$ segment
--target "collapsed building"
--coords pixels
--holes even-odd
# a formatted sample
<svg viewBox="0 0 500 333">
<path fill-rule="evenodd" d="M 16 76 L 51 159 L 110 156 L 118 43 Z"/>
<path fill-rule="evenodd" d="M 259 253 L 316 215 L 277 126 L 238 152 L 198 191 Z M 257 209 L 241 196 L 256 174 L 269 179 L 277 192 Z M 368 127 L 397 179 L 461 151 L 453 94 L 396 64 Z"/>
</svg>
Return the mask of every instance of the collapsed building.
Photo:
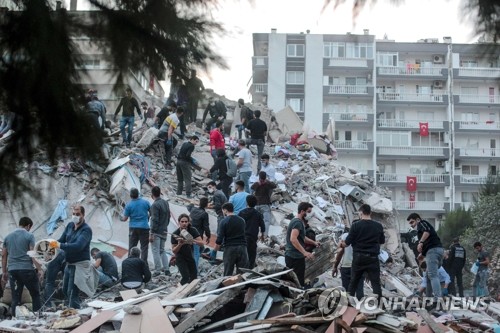
<svg viewBox="0 0 500 333">
<path fill-rule="evenodd" d="M 331 276 L 332 263 L 341 233 L 357 218 L 356 213 L 362 202 L 372 206 L 373 218 L 384 225 L 386 240 L 380 256 L 384 297 L 411 297 L 421 280 L 414 253 L 409 244 L 402 242 L 390 196 L 386 189 L 375 186 L 372 179 L 337 160 L 332 136 L 312 134 L 289 107 L 275 113 L 261 105 L 250 105 L 252 109 L 260 109 L 269 128 L 269 139 L 265 148 L 277 170 L 276 179 L 278 186 L 273 195 L 273 220 L 267 241 L 258 244 L 257 267 L 231 277 L 222 277 L 222 264 L 211 265 L 207 260 L 200 259 L 198 279 L 187 285 L 178 286 L 179 274 L 155 277 L 141 293 L 116 286 L 101 292 L 86 300 L 83 310 L 47 311 L 46 307 L 36 318 L 27 310 L 13 319 L 0 322 L 0 331 L 11 332 L 183 332 L 338 332 L 342 330 L 373 333 L 413 331 L 442 333 L 452 330 L 459 332 L 493 329 L 498 323 L 500 306 L 493 302 L 481 310 L 463 309 L 432 317 L 426 311 L 412 312 L 410 307 L 401 312 L 363 307 L 358 309 L 354 300 L 341 293 L 335 304 L 343 309 L 337 316 L 325 312 L 325 294 L 341 285 L 340 278 Z M 178 215 L 188 212 L 186 206 L 191 203 L 197 204 L 200 197 L 208 195 L 206 171 L 213 164 L 208 141 L 201 128 L 189 124 L 188 133 L 197 133 L 201 139 L 193 154 L 202 169 L 193 173 L 194 200 L 174 195 L 177 181 L 174 172 L 164 168 L 163 143 L 155 140 L 157 130 L 149 124 L 137 124 L 131 149 L 120 147 L 119 131 L 115 130 L 105 139 L 104 154 L 109 160 L 104 164 L 79 160 L 77 156 L 52 166 L 42 154 L 31 164 L 22 166 L 20 173 L 30 178 L 40 197 L 27 193 L 18 201 L 5 200 L 0 211 L 2 221 L 0 234 L 5 235 L 16 227 L 20 217 L 29 215 L 35 223 L 32 231 L 37 239 L 58 238 L 68 217 L 68 208 L 77 203 L 86 207 L 86 221 L 93 230 L 94 237 L 91 246 L 112 253 L 119 264 L 128 255 L 128 224 L 118 220 L 132 188 L 138 188 L 145 198 L 149 198 L 152 186 L 159 186 L 171 209 L 170 232 L 176 229 Z M 283 246 L 288 224 L 302 201 L 313 203 L 314 218 L 308 222 L 322 246 L 314 250 L 317 258 L 306 265 L 306 281 L 310 289 L 300 290 L 294 273 L 285 268 Z M 235 146 L 235 119 L 239 119 L 238 104 L 218 96 L 229 108 L 226 148 L 230 150 Z M 216 234 L 217 225 L 215 213 L 209 210 L 211 233 Z M 5 288 L 0 306 L 5 316 L 8 309 L 8 295 Z M 371 294 L 371 287 L 365 282 L 366 294 Z M 23 303 L 29 308 L 29 296 Z M 289 142 L 295 136 L 295 145 Z"/>
</svg>

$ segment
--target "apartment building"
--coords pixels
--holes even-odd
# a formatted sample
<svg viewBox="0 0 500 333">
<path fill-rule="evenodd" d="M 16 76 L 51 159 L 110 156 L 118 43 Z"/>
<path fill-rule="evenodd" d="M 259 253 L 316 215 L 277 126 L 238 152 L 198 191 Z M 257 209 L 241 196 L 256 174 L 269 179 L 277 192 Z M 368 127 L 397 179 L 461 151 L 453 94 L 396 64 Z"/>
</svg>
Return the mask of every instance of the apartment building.
<svg viewBox="0 0 500 333">
<path fill-rule="evenodd" d="M 438 227 L 445 213 L 459 206 L 467 208 L 477 199 L 479 188 L 489 173 L 496 174 L 500 169 L 500 71 L 499 48 L 488 44 L 453 44 L 450 37 L 440 42 L 436 39 L 426 39 L 413 43 L 399 43 L 388 39 L 378 40 L 366 30 L 363 35 L 282 34 L 273 29 L 270 33 L 257 33 L 253 35 L 254 56 L 252 61 L 253 73 L 252 102 L 262 102 L 277 111 L 288 105 L 316 131 L 323 132 L 330 122 L 335 128 L 335 145 L 338 151 L 339 160 L 373 177 L 379 186 L 386 186 L 392 190 L 392 201 L 399 214 L 400 229 L 407 229 L 406 216 L 415 210 Z"/>
</svg>

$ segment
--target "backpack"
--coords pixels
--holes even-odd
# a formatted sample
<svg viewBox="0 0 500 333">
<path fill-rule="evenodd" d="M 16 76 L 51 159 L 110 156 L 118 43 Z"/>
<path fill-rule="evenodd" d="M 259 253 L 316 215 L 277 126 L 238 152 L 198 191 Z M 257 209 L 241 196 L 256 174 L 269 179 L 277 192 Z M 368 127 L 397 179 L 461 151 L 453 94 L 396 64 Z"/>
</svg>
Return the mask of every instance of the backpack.
<svg viewBox="0 0 500 333">
<path fill-rule="evenodd" d="M 247 107 L 246 110 L 246 116 L 247 122 L 255 118 L 254 113 L 251 109 Z"/>
<path fill-rule="evenodd" d="M 226 159 L 226 164 L 227 170 L 226 172 L 227 176 L 232 177 L 236 177 L 237 173 L 237 166 L 233 159 L 229 158 Z"/>
</svg>

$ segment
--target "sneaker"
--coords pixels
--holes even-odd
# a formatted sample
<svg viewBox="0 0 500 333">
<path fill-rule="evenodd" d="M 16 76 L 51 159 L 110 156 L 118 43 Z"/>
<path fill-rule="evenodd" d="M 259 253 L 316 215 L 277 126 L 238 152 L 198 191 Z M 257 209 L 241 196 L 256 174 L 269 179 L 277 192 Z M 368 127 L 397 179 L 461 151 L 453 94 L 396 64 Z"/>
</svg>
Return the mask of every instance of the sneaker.
<svg viewBox="0 0 500 333">
<path fill-rule="evenodd" d="M 171 274 L 169 270 L 170 269 L 166 269 L 165 271 L 165 275 L 167 276 L 171 276 Z"/>
<path fill-rule="evenodd" d="M 156 277 L 161 275 L 161 271 L 153 271 L 152 273 L 152 277 Z"/>
</svg>

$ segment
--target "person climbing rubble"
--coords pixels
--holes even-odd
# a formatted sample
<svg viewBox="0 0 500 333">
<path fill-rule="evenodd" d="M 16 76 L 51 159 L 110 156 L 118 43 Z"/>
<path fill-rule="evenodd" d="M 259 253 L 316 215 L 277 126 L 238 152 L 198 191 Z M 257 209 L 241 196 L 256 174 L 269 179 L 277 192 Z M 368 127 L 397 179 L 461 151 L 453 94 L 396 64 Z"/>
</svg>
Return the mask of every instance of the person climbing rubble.
<svg viewBox="0 0 500 333">
<path fill-rule="evenodd" d="M 429 280 L 427 273 L 427 265 L 425 261 L 420 264 L 420 268 L 423 272 L 421 283 L 419 288 L 415 294 L 419 296 L 424 295 L 424 291 L 426 296 L 431 297 L 433 291 L 431 288 L 427 288 Z M 448 287 L 451 281 L 449 274 L 446 271 L 443 266 L 440 266 L 438 270 L 438 277 L 440 281 L 441 292 L 442 296 L 448 296 L 449 292 Z"/>
</svg>

